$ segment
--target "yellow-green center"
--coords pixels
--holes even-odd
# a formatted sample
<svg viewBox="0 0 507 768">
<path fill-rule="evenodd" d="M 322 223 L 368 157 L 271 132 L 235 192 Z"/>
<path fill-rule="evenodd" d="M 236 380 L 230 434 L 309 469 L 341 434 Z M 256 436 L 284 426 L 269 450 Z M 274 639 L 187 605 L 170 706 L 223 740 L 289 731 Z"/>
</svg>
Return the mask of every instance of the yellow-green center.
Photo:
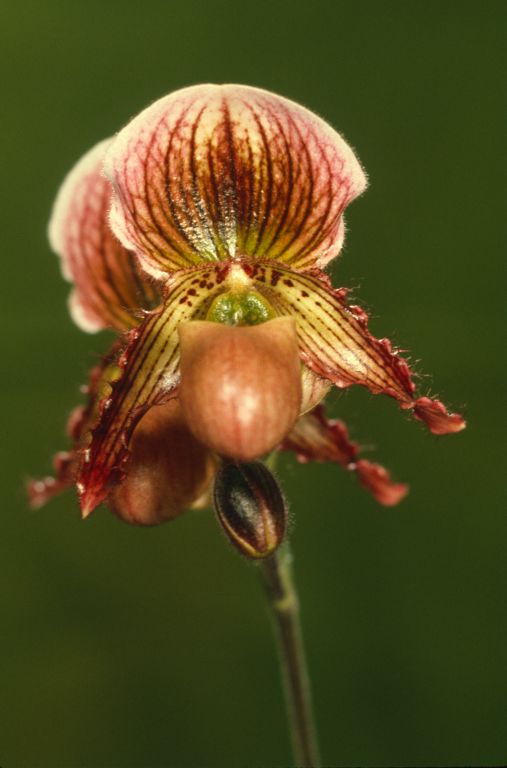
<svg viewBox="0 0 507 768">
<path fill-rule="evenodd" d="M 231 291 L 220 295 L 213 300 L 205 319 L 227 325 L 251 326 L 263 323 L 275 317 L 275 313 L 269 303 L 256 291 L 251 290 L 243 292 Z"/>
</svg>

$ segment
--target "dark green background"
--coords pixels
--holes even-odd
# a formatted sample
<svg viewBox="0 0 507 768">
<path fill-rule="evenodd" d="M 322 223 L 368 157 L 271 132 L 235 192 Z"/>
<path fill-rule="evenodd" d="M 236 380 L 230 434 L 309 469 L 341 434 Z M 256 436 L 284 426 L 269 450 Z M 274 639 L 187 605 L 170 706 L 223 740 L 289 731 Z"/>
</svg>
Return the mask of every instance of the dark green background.
<svg viewBox="0 0 507 768">
<path fill-rule="evenodd" d="M 506 2 L 273 1 L 83 2 L 9 0 L 0 10 L 2 327 L 3 491 L 0 555 L 0 764 L 2 768 L 247 767 L 288 766 L 290 754 L 271 632 L 255 570 L 230 550 L 210 513 L 191 513 L 164 527 L 145 531 L 123 525 L 102 509 L 82 524 L 72 493 L 34 514 L 26 510 L 23 479 L 49 471 L 51 453 L 64 446 L 63 425 L 91 363 L 109 342 L 108 335 L 86 336 L 69 322 L 65 302 L 68 291 L 44 237 L 49 210 L 62 177 L 81 154 L 159 96 L 182 86 L 203 81 L 244 82 L 281 92 L 322 114 L 351 141 L 371 177 L 370 191 L 351 207 L 346 249 L 332 271 L 337 284 L 358 286 L 357 297 L 373 311 L 372 329 L 409 349 L 429 378 L 422 383 L 469 416 L 468 432 L 438 440 L 387 399 L 352 390 L 333 399 L 333 412 L 349 421 L 353 436 L 378 449 L 371 454 L 412 485 L 410 498 L 396 510 L 381 509 L 336 466 L 301 467 L 285 459 L 281 470 L 295 522 L 292 536 L 324 763 L 329 766 L 389 766 L 504 763 L 507 759 L 507 661 L 505 464 L 500 460 L 505 412 L 501 399 L 505 386 L 505 61 Z"/>
</svg>

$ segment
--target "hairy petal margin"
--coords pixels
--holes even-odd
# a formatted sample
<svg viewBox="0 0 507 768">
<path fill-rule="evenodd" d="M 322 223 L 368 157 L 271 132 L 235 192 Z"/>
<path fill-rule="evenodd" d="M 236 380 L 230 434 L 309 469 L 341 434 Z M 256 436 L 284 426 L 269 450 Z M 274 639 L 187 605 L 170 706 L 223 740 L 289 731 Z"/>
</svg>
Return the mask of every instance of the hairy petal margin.
<svg viewBox="0 0 507 768">
<path fill-rule="evenodd" d="M 301 356 L 306 365 L 316 374 L 343 388 L 356 384 L 364 385 L 374 394 L 384 393 L 396 399 L 403 409 L 412 409 L 416 418 L 423 421 L 435 435 L 461 431 L 466 424 L 462 416 L 448 412 L 440 401 L 415 396 L 415 387 L 408 364 L 392 347 L 388 339 L 376 339 L 368 329 L 368 316 L 359 306 L 346 304 L 346 289 L 333 289 L 326 275 L 320 272 L 301 273 L 278 264 L 257 264 L 253 276 L 277 313 L 293 315 L 297 322 Z"/>
</svg>

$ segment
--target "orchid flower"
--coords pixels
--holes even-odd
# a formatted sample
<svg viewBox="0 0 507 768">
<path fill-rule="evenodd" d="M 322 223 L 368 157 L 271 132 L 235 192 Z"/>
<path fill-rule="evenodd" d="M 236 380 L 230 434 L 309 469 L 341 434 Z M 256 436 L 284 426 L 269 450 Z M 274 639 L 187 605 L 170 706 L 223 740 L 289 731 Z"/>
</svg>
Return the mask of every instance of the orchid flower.
<svg viewBox="0 0 507 768">
<path fill-rule="evenodd" d="M 174 92 L 146 108 L 112 139 L 100 143 L 79 161 L 64 182 L 56 200 L 49 228 L 51 246 L 60 255 L 63 275 L 74 284 L 69 303 L 73 319 L 85 332 L 111 328 L 120 334 L 111 351 L 90 376 L 87 405 L 75 409 L 68 425 L 74 448 L 55 457 L 56 476 L 30 484 L 31 503 L 36 507 L 64 488 L 76 483 L 84 517 L 103 501 L 125 521 L 148 524 L 166 521 L 187 508 L 205 503 L 220 458 L 249 463 L 275 449 L 293 450 L 301 460 L 331 460 L 353 471 L 381 504 L 398 503 L 408 490 L 380 466 L 361 459 L 342 422 L 326 420 L 321 402 L 332 385 L 342 389 L 358 383 L 374 394 L 388 394 L 437 435 L 461 431 L 466 424 L 459 414 L 450 413 L 439 400 L 417 395 L 408 365 L 385 338 L 378 340 L 369 332 L 367 315 L 359 306 L 347 303 L 347 288 L 334 289 L 324 269 L 340 252 L 345 235 L 344 210 L 366 188 L 367 178 L 357 158 L 344 139 L 319 117 L 291 101 L 254 87 L 201 85 Z"/>
</svg>

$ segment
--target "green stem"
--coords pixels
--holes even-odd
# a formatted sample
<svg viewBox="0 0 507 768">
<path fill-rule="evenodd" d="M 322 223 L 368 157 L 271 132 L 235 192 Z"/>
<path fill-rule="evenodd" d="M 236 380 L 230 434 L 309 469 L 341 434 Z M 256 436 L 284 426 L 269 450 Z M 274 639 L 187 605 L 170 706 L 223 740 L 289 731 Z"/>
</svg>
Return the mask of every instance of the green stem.
<svg viewBox="0 0 507 768">
<path fill-rule="evenodd" d="M 317 768 L 320 764 L 311 700 L 311 690 L 304 649 L 299 611 L 299 602 L 292 571 L 292 557 L 288 544 L 286 543 L 272 555 L 264 560 L 258 561 L 266 592 L 274 620 L 279 649 L 290 730 L 291 734 L 294 756 L 298 768 Z"/>
</svg>

